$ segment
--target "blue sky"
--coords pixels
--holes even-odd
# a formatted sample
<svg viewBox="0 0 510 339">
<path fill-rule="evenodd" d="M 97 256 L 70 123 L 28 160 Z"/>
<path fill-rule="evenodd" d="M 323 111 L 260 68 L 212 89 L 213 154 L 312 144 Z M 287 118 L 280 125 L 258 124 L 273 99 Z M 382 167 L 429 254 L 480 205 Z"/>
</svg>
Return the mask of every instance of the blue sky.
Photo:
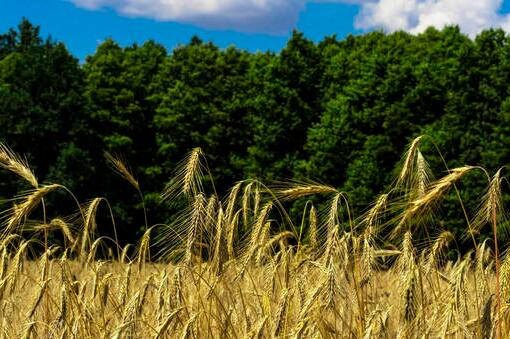
<svg viewBox="0 0 510 339">
<path fill-rule="evenodd" d="M 473 36 L 486 27 L 501 27 L 510 32 L 510 0 L 314 0 L 0 0 L 0 33 L 18 24 L 23 16 L 41 26 L 44 35 L 50 34 L 57 40 L 65 42 L 73 54 L 83 60 L 86 55 L 93 53 L 100 42 L 110 37 L 123 45 L 154 39 L 170 49 L 181 43 L 187 43 L 194 34 L 206 40 L 211 40 L 221 47 L 232 45 L 253 51 L 260 50 L 270 50 L 277 51 L 284 46 L 292 29 L 296 28 L 315 41 L 319 41 L 325 36 L 335 34 L 341 38 L 351 33 L 356 34 L 375 29 L 382 29 L 389 32 L 402 29 L 417 34 L 430 25 L 440 28 L 446 24 L 458 24 L 465 33 Z"/>
</svg>

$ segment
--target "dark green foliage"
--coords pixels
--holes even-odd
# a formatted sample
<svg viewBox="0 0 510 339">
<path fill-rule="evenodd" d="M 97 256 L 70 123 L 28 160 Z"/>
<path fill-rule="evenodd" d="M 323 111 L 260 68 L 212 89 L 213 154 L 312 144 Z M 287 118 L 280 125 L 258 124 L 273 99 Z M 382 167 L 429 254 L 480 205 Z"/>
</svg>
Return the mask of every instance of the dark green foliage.
<svg viewBox="0 0 510 339">
<path fill-rule="evenodd" d="M 493 172 L 510 161 L 510 38 L 501 30 L 487 30 L 472 41 L 453 26 L 439 31 L 432 28 L 417 36 L 401 32 L 390 34 L 374 32 L 339 40 L 331 36 L 316 44 L 296 31 L 280 53 L 250 53 L 231 47 L 223 50 L 196 37 L 187 44 L 179 46 L 170 53 L 153 41 L 125 47 L 107 39 L 81 66 L 62 44 L 40 36 L 39 29 L 26 20 L 0 37 L 0 139 L 27 156 L 41 182 L 50 181 L 66 184 L 82 201 L 104 195 L 112 205 L 123 241 L 133 241 L 143 227 L 142 207 L 136 190 L 111 171 L 104 157 L 104 151 L 124 157 L 139 181 L 147 203 L 150 224 L 171 221 L 173 210 L 160 202 L 159 195 L 179 160 L 194 147 L 201 147 L 206 155 L 218 192 L 221 196 L 236 180 L 255 177 L 267 181 L 291 178 L 308 178 L 336 186 L 348 193 L 357 214 L 391 185 L 400 165 L 400 159 L 408 143 L 419 134 L 428 134 L 443 153 L 448 166 L 481 165 Z M 458 234 L 466 226 L 455 197 L 446 197 L 445 210 L 439 221 Z M 476 206 L 486 186 L 485 178 L 474 175 L 462 180 L 461 191 L 468 205 Z M 438 178 L 446 169 L 432 142 L 423 143 L 422 151 Z M 25 187 L 8 174 L 0 172 L 0 196 L 8 199 Z"/>
<path fill-rule="evenodd" d="M 0 37 L 0 127 L 0 139 L 6 142 L 19 153 L 26 154 L 31 165 L 39 177 L 44 181 L 51 172 L 56 170 L 55 166 L 62 152 L 66 152 L 70 141 L 75 138 L 74 131 L 79 128 L 84 118 L 83 82 L 84 74 L 76 59 L 69 54 L 64 45 L 48 39 L 44 41 L 39 35 L 39 29 L 25 20 L 19 26 L 19 31 L 12 30 Z M 10 197 L 7 188 L 13 180 L 1 179 L 0 196 Z M 4 172 L 0 177 L 5 178 Z"/>
<path fill-rule="evenodd" d="M 160 184 L 169 179 L 177 162 L 194 147 L 201 147 L 207 156 L 216 181 L 220 186 L 227 187 L 234 180 L 240 180 L 243 176 L 235 164 L 236 158 L 242 155 L 245 151 L 250 139 L 249 125 L 247 123 L 247 102 L 249 98 L 250 81 L 248 77 L 251 56 L 245 52 L 232 48 L 221 51 L 211 43 L 204 43 L 195 37 L 189 45 L 179 47 L 174 50 L 173 55 L 165 60 L 153 84 L 154 95 L 150 98 L 156 108 L 153 123 L 157 145 L 153 155 L 158 157 L 157 169 L 153 168 Z"/>
</svg>

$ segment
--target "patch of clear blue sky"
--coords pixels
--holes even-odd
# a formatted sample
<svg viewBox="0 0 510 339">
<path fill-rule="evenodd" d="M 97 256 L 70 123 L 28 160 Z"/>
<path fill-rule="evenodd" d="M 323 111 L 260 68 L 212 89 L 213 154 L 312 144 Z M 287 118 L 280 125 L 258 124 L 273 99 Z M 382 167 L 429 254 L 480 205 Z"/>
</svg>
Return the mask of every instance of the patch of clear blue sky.
<svg viewBox="0 0 510 339">
<path fill-rule="evenodd" d="M 96 11 L 90 11 L 78 8 L 64 0 L 0 0 L 0 32 L 5 32 L 8 28 L 16 26 L 24 16 L 34 23 L 41 26 L 43 35 L 51 35 L 54 39 L 64 42 L 72 53 L 83 61 L 87 54 L 93 54 L 99 43 L 107 38 L 112 38 L 120 44 L 124 46 L 134 43 L 142 43 L 149 39 L 153 39 L 171 50 L 179 44 L 187 43 L 194 34 L 207 41 L 212 41 L 220 47 L 225 47 L 232 45 L 252 51 L 278 51 L 284 46 L 291 32 L 285 35 L 251 34 L 232 31 L 220 31 L 204 29 L 191 25 L 172 22 L 161 22 L 148 19 L 121 17 L 112 10 L 105 9 Z M 351 33 L 361 33 L 354 28 L 354 19 L 359 10 L 358 5 L 333 3 L 309 3 L 302 12 L 296 28 L 315 41 L 320 41 L 326 36 L 334 34 L 341 38 Z M 505 13 L 510 13 L 510 0 L 505 0 L 500 12 Z"/>
<path fill-rule="evenodd" d="M 179 44 L 187 43 L 194 34 L 207 41 L 212 41 L 220 47 L 226 47 L 232 45 L 251 51 L 278 51 L 284 46 L 291 33 L 284 35 L 254 34 L 231 31 L 220 31 L 204 29 L 191 25 L 172 22 L 160 22 L 148 19 L 123 17 L 108 9 L 90 11 L 76 7 L 72 4 L 63 0 L 0 0 L 0 32 L 6 32 L 10 27 L 14 27 L 25 17 L 35 24 L 40 25 L 43 35 L 50 35 L 56 40 L 64 42 L 73 54 L 83 60 L 87 54 L 93 54 L 98 44 L 107 38 L 112 38 L 120 44 L 124 46 L 134 43 L 142 43 L 148 39 L 152 39 L 164 45 L 170 50 Z M 323 37 L 336 33 L 339 38 L 351 33 L 355 33 L 353 26 L 353 20 L 358 11 L 358 6 L 352 5 L 325 3 L 321 4 L 313 3 L 307 5 L 301 16 L 296 28 L 304 33 L 309 38 L 319 42 Z"/>
</svg>

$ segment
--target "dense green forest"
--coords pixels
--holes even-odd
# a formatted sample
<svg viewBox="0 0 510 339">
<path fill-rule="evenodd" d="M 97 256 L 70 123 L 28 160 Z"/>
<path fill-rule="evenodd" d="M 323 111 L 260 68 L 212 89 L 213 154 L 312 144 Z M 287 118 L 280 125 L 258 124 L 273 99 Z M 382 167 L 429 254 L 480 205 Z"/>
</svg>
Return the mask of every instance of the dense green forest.
<svg viewBox="0 0 510 339">
<path fill-rule="evenodd" d="M 372 32 L 339 40 L 333 36 L 316 43 L 295 31 L 282 51 L 252 53 L 232 47 L 222 49 L 197 37 L 171 51 L 153 41 L 121 48 L 114 40 L 106 40 L 82 63 L 67 50 L 65 44 L 42 36 L 38 27 L 25 20 L 18 27 L 0 35 L 0 139 L 26 157 L 41 182 L 57 182 L 66 185 L 82 200 L 105 196 L 112 206 L 124 241 L 136 240 L 144 223 L 141 203 L 136 191 L 111 170 L 104 152 L 122 156 L 138 179 L 146 200 L 150 225 L 172 219 L 172 202 L 161 203 L 160 194 L 180 160 L 194 147 L 201 147 L 206 155 L 218 193 L 224 193 L 236 181 L 246 178 L 257 178 L 267 183 L 285 179 L 313 180 L 333 185 L 347 192 L 356 213 L 360 213 L 392 182 L 407 144 L 420 133 L 428 135 L 422 150 L 437 178 L 447 170 L 436 149 L 442 150 L 447 166 L 482 165 L 491 171 L 510 162 L 510 37 L 501 30 L 486 30 L 471 40 L 455 26 L 439 30 L 431 28 L 422 34 Z M 466 204 L 476 206 L 486 187 L 486 179 L 473 174 L 459 185 Z M 0 198 L 9 199 L 29 187 L 8 173 L 0 171 Z M 456 200 L 453 196 L 449 205 L 439 219 L 456 233 L 464 226 Z M 61 201 L 48 201 L 51 208 L 62 215 L 72 213 Z"/>
</svg>

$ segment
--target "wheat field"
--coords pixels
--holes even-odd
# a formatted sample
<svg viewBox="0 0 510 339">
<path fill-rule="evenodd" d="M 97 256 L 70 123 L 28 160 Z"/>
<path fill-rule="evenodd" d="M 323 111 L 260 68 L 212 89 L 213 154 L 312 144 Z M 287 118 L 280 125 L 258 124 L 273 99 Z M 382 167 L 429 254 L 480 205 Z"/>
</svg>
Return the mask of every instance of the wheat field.
<svg viewBox="0 0 510 339">
<path fill-rule="evenodd" d="M 4 212 L 0 248 L 0 338 L 15 338 L 506 338 L 510 333 L 510 261 L 498 247 L 498 224 L 505 218 L 501 190 L 503 179 L 501 170 L 491 175 L 481 167 L 469 166 L 450 169 L 435 181 L 419 148 L 424 136 L 411 142 L 403 158 L 401 170 L 388 192 L 380 195 L 366 212 L 358 216 L 353 215 L 348 193 L 318 183 L 289 181 L 269 187 L 256 180 L 246 180 L 235 184 L 224 198 L 216 195 L 204 154 L 197 147 L 185 158 L 162 194 L 162 199 L 178 199 L 189 202 L 172 224 L 147 226 L 145 232 L 137 244 L 120 247 L 117 240 L 102 236 L 96 218 L 98 206 L 109 203 L 100 197 L 83 204 L 65 187 L 57 183 L 41 185 L 24 159 L 4 145 L 0 145 L 0 166 L 26 181 L 33 189 L 15 199 L 12 208 Z M 477 211 L 468 211 L 457 194 L 466 218 L 466 236 L 472 243 L 472 250 L 452 257 L 449 251 L 457 240 L 451 232 L 433 223 L 433 216 L 445 195 L 458 192 L 457 185 L 466 174 L 478 172 L 487 179 L 486 192 Z M 76 201 L 77 215 L 74 219 L 56 218 L 46 213 L 44 199 L 55 191 L 62 191 Z M 144 199 L 139 183 L 127 165 L 114 156 L 106 155 L 114 169 L 139 192 L 142 203 Z M 306 202 L 299 217 L 292 217 L 288 208 L 295 199 Z M 480 228 L 493 229 L 494 238 L 478 240 Z M 56 233 L 64 240 L 62 245 L 51 243 Z M 315 205 L 307 198 L 322 196 L 322 202 Z M 42 220 L 35 220 L 34 215 L 42 215 Z"/>
</svg>

